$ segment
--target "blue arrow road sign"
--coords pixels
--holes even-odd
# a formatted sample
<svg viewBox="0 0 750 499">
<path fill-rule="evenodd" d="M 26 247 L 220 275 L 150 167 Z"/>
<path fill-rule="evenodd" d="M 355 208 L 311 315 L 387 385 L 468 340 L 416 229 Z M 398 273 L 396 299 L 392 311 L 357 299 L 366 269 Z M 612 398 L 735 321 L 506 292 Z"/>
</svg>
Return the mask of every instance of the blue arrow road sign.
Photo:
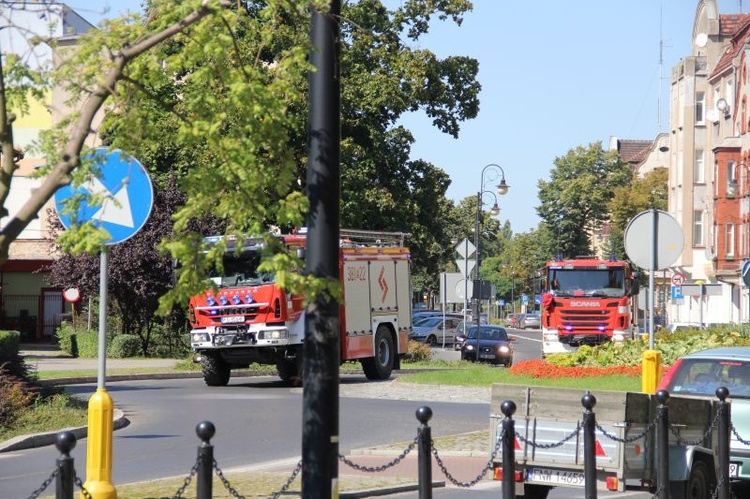
<svg viewBox="0 0 750 499">
<path fill-rule="evenodd" d="M 74 189 L 71 184 L 60 188 L 55 194 L 55 207 L 62 224 L 67 228 L 90 221 L 97 227 L 105 229 L 112 238 L 105 244 L 112 245 L 125 241 L 141 229 L 150 215 L 153 203 L 153 191 L 151 181 L 144 167 L 133 157 L 119 150 L 109 151 L 105 148 L 97 148 L 89 152 L 83 159 L 94 160 L 95 176 L 84 184 Z M 84 196 L 78 210 L 74 213 L 66 212 L 64 208 L 69 200 L 79 193 Z M 103 204 L 89 204 L 93 195 L 100 195 L 103 199 Z"/>
<path fill-rule="evenodd" d="M 741 273 L 743 282 L 746 286 L 750 287 L 750 260 L 748 260 L 743 264 Z"/>
</svg>

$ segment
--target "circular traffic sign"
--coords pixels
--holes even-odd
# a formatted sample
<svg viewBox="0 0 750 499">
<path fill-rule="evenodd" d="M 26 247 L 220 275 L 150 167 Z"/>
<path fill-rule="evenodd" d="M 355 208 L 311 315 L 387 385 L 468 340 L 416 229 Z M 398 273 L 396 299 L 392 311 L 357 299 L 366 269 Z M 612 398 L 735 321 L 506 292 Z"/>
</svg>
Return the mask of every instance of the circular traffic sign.
<svg viewBox="0 0 750 499">
<path fill-rule="evenodd" d="M 87 182 L 75 188 L 70 184 L 55 191 L 55 208 L 62 224 L 67 228 L 90 221 L 95 227 L 104 229 L 111 235 L 106 245 L 113 245 L 127 240 L 142 228 L 149 216 L 153 205 L 153 188 L 147 172 L 140 162 L 126 153 L 118 149 L 110 151 L 106 148 L 96 148 L 88 152 L 82 159 L 93 161 L 93 174 Z M 80 200 L 74 213 L 66 209 L 69 201 L 77 196 Z"/>
<path fill-rule="evenodd" d="M 80 300 L 80 293 L 78 288 L 69 288 L 64 291 L 63 294 L 64 299 L 69 302 L 74 303 Z"/>
<path fill-rule="evenodd" d="M 683 230 L 679 223 L 669 214 L 660 210 L 652 209 L 641 212 L 630 221 L 625 231 L 625 249 L 628 256 L 636 265 L 647 270 L 660 270 L 668 268 L 678 259 L 682 252 L 684 241 Z"/>
<path fill-rule="evenodd" d="M 671 279 L 672 285 L 677 286 L 681 286 L 684 282 L 684 275 L 681 273 L 677 272 L 673 274 Z"/>
</svg>

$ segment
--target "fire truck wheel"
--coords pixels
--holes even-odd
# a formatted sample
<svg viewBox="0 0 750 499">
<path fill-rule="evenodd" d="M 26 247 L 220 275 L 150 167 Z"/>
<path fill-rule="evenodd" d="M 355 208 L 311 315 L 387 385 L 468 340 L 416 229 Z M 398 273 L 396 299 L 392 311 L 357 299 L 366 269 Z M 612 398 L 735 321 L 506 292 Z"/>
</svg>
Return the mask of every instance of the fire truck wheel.
<svg viewBox="0 0 750 499">
<path fill-rule="evenodd" d="M 546 499 L 548 495 L 551 488 L 546 486 L 533 484 L 524 484 L 524 494 L 516 497 L 519 499 Z"/>
<path fill-rule="evenodd" d="M 298 387 L 303 385 L 303 364 L 301 356 L 294 359 L 285 359 L 277 361 L 276 367 L 280 378 L 285 383 Z"/>
<path fill-rule="evenodd" d="M 207 386 L 223 386 L 227 385 L 230 378 L 231 370 L 229 364 L 217 353 L 208 353 L 203 356 L 201 364 L 203 377 Z"/>
<path fill-rule="evenodd" d="M 395 353 L 393 339 L 387 326 L 381 325 L 376 331 L 374 345 L 374 357 L 362 359 L 361 362 L 366 378 L 372 380 L 383 380 L 389 378 L 393 369 L 395 358 Z"/>
</svg>

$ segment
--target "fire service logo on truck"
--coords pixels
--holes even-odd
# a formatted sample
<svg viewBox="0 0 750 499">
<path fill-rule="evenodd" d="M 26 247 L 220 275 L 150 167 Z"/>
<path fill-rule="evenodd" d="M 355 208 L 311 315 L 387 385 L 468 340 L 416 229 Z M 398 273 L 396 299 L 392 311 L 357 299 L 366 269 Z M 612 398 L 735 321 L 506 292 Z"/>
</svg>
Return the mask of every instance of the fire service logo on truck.
<svg viewBox="0 0 750 499">
<path fill-rule="evenodd" d="M 387 295 L 389 289 L 385 277 L 384 279 L 385 267 L 382 267 L 378 278 L 378 283 L 383 293 L 381 300 L 381 302 L 384 302 Z"/>
</svg>

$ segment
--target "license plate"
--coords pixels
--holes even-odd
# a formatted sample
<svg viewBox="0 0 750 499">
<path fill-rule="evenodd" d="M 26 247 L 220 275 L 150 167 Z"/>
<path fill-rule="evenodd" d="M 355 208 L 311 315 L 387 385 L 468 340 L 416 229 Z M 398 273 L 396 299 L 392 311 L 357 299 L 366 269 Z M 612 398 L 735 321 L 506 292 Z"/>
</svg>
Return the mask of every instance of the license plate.
<svg viewBox="0 0 750 499">
<path fill-rule="evenodd" d="M 244 323 L 245 319 L 243 315 L 239 315 L 237 316 L 225 316 L 221 317 L 221 322 L 222 324 L 233 323 Z"/>
<path fill-rule="evenodd" d="M 732 477 L 737 477 L 739 474 L 740 467 L 741 463 L 737 462 L 730 462 L 729 465 L 729 476 Z"/>
<path fill-rule="evenodd" d="M 581 487 L 585 486 L 584 473 L 570 472 L 550 469 L 538 468 L 527 468 L 527 481 L 532 482 L 559 485 L 574 486 Z"/>
<path fill-rule="evenodd" d="M 482 359 L 494 359 L 495 357 L 495 355 L 493 354 L 480 354 L 479 358 L 480 357 Z"/>
</svg>

